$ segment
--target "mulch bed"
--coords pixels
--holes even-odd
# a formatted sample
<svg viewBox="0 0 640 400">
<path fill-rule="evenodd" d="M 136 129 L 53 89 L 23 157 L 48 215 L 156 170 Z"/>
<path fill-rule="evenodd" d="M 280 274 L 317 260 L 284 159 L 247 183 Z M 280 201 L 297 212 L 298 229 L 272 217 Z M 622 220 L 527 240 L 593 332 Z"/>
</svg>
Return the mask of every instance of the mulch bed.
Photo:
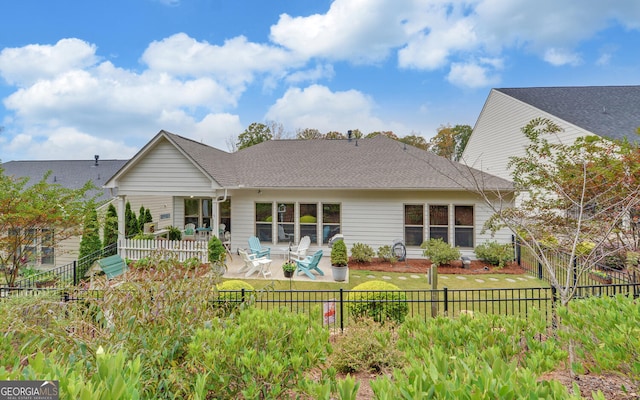
<svg viewBox="0 0 640 400">
<path fill-rule="evenodd" d="M 349 268 L 353 270 L 363 270 L 387 272 L 410 273 L 425 273 L 431 268 L 431 261 L 423 259 L 410 259 L 392 264 L 383 260 L 374 258 L 371 262 L 363 263 L 352 261 L 349 262 Z M 438 274 L 512 274 L 517 275 L 526 274 L 525 270 L 515 263 L 511 263 L 501 268 L 479 260 L 472 260 L 469 268 L 463 268 L 462 262 L 458 260 L 453 262 L 449 265 L 440 265 L 438 268 Z"/>
</svg>

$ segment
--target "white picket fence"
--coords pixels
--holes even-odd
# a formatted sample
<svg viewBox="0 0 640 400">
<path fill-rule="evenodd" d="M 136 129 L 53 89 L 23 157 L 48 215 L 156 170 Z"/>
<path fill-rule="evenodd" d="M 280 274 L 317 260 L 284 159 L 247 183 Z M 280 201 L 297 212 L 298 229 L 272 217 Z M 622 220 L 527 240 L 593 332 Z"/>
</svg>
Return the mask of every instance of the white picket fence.
<svg viewBox="0 0 640 400">
<path fill-rule="evenodd" d="M 207 241 L 178 241 L 157 239 L 153 240 L 141 240 L 125 239 L 119 242 L 119 254 L 123 259 L 138 260 L 146 257 L 155 256 L 159 256 L 167 258 L 170 256 L 175 256 L 181 262 L 193 257 L 197 257 L 203 264 L 208 262 Z"/>
</svg>

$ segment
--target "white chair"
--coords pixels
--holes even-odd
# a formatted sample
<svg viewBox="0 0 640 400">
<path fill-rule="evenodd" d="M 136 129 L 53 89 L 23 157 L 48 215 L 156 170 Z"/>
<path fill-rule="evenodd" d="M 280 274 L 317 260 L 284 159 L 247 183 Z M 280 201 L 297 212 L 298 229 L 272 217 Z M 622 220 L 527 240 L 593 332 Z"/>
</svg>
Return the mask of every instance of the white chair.
<svg viewBox="0 0 640 400">
<path fill-rule="evenodd" d="M 282 225 L 278 225 L 278 239 L 279 241 L 288 242 L 293 240 L 293 238 L 294 234 L 287 234 L 285 231 L 283 226 Z"/>
<path fill-rule="evenodd" d="M 289 253 L 290 257 L 294 257 L 295 259 L 300 260 L 304 259 L 306 256 L 311 243 L 310 237 L 309 236 L 306 236 L 302 237 L 297 247 L 291 249 Z"/>
<path fill-rule="evenodd" d="M 267 276 L 272 274 L 270 268 L 270 266 L 272 261 L 266 257 L 256 257 L 252 254 L 248 254 L 245 250 L 239 249 L 238 251 L 241 257 L 245 264 L 237 271 L 240 272 L 245 272 L 245 277 L 250 277 L 253 273 L 258 272 L 266 278 Z"/>
</svg>

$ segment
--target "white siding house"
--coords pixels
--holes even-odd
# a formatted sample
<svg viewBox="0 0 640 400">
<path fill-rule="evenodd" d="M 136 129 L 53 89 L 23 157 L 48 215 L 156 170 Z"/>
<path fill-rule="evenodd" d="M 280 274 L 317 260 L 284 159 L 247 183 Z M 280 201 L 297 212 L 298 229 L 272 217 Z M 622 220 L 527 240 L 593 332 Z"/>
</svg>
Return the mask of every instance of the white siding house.
<svg viewBox="0 0 640 400">
<path fill-rule="evenodd" d="M 142 204 L 151 210 L 153 216 L 164 216 L 157 222 L 160 229 L 170 225 L 181 228 L 190 221 L 198 227 L 214 227 L 212 234 L 218 234 L 218 227 L 222 222 L 231 234 L 231 249 L 247 248 L 249 236 L 259 236 L 262 244 L 271 247 L 274 253 L 284 252 L 290 241 L 297 243 L 303 235 L 312 238 L 311 250 L 322 248 L 328 256 L 328 239 L 335 233 L 342 233 L 348 248 L 355 243 L 364 243 L 375 248 L 392 244 L 395 239 L 405 239 L 409 258 L 421 257 L 420 243 L 433 235 L 441 236 L 450 243 L 460 246 L 464 254 L 473 256 L 473 246 L 490 239 L 508 243 L 512 238 L 508 231 L 502 231 L 494 238 L 480 231 L 491 212 L 477 194 L 466 185 L 469 174 L 480 174 L 490 190 L 512 191 L 511 184 L 506 180 L 472 170 L 430 153 L 401 143 L 381 135 L 371 139 L 347 140 L 271 140 L 231 154 L 168 132 L 161 131 L 105 184 L 105 188 L 113 189 L 118 196 L 121 233 L 124 222 L 124 205 L 128 200 L 134 210 Z M 441 221 L 436 226 L 429 218 L 437 212 Z"/>
<path fill-rule="evenodd" d="M 572 144 L 579 136 L 594 135 L 617 139 L 626 138 L 632 141 L 638 141 L 636 131 L 640 125 L 640 86 L 607 86 L 603 87 L 554 87 L 492 89 L 477 120 L 462 157 L 464 163 L 484 172 L 511 180 L 512 176 L 507 167 L 510 157 L 523 155 L 528 142 L 521 129 L 535 118 L 547 118 L 559 125 L 563 131 L 558 133 L 555 139 L 558 143 Z"/>
</svg>

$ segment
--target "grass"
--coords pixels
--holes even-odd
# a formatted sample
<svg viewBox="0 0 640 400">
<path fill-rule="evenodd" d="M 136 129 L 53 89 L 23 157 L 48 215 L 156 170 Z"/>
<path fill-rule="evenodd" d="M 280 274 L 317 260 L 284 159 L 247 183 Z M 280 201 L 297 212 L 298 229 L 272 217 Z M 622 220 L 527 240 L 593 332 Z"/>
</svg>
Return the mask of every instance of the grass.
<svg viewBox="0 0 640 400">
<path fill-rule="evenodd" d="M 425 274 L 400 273 L 360 270 L 350 270 L 348 283 L 303 281 L 276 281 L 256 279 L 249 279 L 243 280 L 260 290 L 267 287 L 277 290 L 336 290 L 341 288 L 348 290 L 368 280 L 384 280 L 394 284 L 404 290 L 410 290 L 431 289 L 430 285 Z M 549 287 L 548 283 L 539 280 L 526 275 L 489 274 L 475 275 L 449 275 L 439 275 L 438 284 L 438 289 L 446 288 L 451 289 L 493 289 L 512 288 L 516 289 L 529 288 Z M 383 276 L 391 278 L 386 280 Z"/>
</svg>

